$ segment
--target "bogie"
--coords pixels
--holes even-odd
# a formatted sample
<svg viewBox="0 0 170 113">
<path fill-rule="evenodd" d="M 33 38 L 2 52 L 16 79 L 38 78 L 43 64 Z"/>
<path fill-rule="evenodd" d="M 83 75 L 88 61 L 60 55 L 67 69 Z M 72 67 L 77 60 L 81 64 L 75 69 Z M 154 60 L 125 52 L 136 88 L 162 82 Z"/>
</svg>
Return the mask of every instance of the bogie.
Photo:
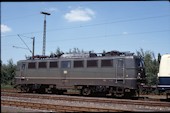
<svg viewBox="0 0 170 113">
<path fill-rule="evenodd" d="M 92 95 L 91 94 L 92 92 L 90 87 L 83 87 L 81 91 L 81 95 L 86 96 Z"/>
</svg>

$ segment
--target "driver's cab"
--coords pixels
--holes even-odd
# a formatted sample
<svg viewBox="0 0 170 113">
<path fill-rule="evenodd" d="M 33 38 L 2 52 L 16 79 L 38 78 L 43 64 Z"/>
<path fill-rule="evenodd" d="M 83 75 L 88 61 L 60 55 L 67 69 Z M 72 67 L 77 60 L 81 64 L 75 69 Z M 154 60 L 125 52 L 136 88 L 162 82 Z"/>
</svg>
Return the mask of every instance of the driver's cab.
<svg viewBox="0 0 170 113">
<path fill-rule="evenodd" d="M 26 71 L 26 62 L 20 61 L 18 61 L 17 64 L 16 74 L 15 81 L 17 80 L 21 80 L 25 79 Z"/>
<path fill-rule="evenodd" d="M 146 81 L 145 68 L 143 59 L 139 57 L 137 57 L 135 63 L 136 61 L 137 71 L 137 77 L 140 83 L 145 83 Z"/>
</svg>

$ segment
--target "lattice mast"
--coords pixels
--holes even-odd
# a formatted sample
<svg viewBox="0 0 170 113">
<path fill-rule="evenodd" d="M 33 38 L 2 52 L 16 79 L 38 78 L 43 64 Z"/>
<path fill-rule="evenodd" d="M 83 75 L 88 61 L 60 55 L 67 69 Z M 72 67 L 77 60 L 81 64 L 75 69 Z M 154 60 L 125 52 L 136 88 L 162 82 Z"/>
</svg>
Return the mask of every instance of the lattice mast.
<svg viewBox="0 0 170 113">
<path fill-rule="evenodd" d="M 43 46 L 42 55 L 45 56 L 46 42 L 46 15 L 52 15 L 49 13 L 45 12 L 41 12 L 41 14 L 44 14 L 44 26 L 43 39 Z"/>
</svg>

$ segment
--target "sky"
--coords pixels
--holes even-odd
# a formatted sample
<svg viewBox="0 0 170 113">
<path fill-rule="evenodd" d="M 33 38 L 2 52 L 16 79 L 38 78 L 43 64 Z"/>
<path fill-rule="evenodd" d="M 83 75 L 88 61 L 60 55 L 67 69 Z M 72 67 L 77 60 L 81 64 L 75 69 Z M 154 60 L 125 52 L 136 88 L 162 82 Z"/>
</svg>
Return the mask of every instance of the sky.
<svg viewBox="0 0 170 113">
<path fill-rule="evenodd" d="M 76 48 L 86 51 L 93 51 L 97 53 L 103 52 L 103 50 L 108 51 L 116 50 L 121 51 L 129 51 L 135 53 L 141 49 L 141 48 L 145 51 L 149 51 L 153 52 L 156 57 L 159 52 L 162 55 L 170 52 L 170 1 L 120 1 L 106 1 L 108 2 L 101 1 L 85 2 L 81 1 L 77 2 L 42 2 L 1 2 L 1 57 L 2 63 L 6 64 L 11 58 L 15 64 L 19 60 L 25 60 L 27 56 L 32 56 L 31 52 L 27 49 L 21 49 L 23 48 L 27 48 L 27 45 L 32 51 L 32 37 L 35 37 L 35 55 L 42 55 L 43 45 L 44 15 L 39 12 L 47 12 L 51 14 L 46 16 L 46 45 L 45 54 L 49 56 L 51 52 L 55 52 L 57 48 L 60 48 L 63 52 L 67 52 L 71 49 Z M 26 44 L 25 46 L 24 41 Z"/>
</svg>

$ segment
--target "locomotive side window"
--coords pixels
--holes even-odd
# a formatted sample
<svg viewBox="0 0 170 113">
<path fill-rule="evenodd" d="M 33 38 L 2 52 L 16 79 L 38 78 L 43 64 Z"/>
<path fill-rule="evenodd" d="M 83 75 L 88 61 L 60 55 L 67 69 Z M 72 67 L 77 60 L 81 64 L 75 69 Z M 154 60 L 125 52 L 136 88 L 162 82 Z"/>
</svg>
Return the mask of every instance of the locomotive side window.
<svg viewBox="0 0 170 113">
<path fill-rule="evenodd" d="M 97 67 L 98 65 L 98 60 L 87 60 L 87 67 Z"/>
<path fill-rule="evenodd" d="M 36 63 L 35 62 L 31 62 L 29 63 L 28 64 L 28 69 L 35 69 L 36 67 Z"/>
<path fill-rule="evenodd" d="M 45 62 L 39 62 L 39 68 L 46 68 L 48 66 L 46 64 L 48 63 Z"/>
<path fill-rule="evenodd" d="M 113 60 L 109 59 L 105 60 L 101 60 L 101 67 L 112 67 L 113 65 Z"/>
<path fill-rule="evenodd" d="M 58 62 L 50 62 L 50 68 L 58 68 Z"/>
<path fill-rule="evenodd" d="M 84 62 L 82 61 L 74 61 L 74 68 L 77 68 L 84 67 Z"/>
<path fill-rule="evenodd" d="M 71 61 L 61 61 L 61 68 L 71 68 Z"/>
</svg>

